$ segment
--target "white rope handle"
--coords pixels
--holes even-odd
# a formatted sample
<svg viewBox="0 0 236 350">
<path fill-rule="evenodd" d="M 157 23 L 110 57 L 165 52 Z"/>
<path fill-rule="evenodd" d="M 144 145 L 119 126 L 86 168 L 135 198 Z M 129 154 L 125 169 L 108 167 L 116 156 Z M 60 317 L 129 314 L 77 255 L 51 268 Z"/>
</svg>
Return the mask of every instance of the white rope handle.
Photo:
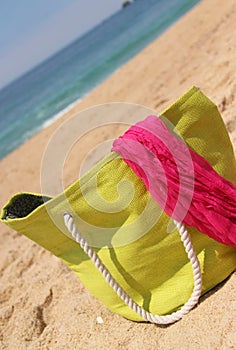
<svg viewBox="0 0 236 350">
<path fill-rule="evenodd" d="M 73 219 L 72 215 L 68 213 L 64 213 L 64 222 L 68 230 L 71 234 L 75 241 L 79 243 L 81 247 L 104 277 L 106 281 L 123 301 L 127 305 L 140 316 L 145 320 L 159 325 L 170 324 L 179 320 L 193 308 L 198 302 L 199 297 L 201 296 L 202 284 L 202 279 L 200 266 L 198 258 L 195 252 L 187 230 L 183 224 L 173 220 L 180 234 L 181 239 L 184 245 L 185 250 L 192 265 L 194 281 L 194 288 L 191 296 L 181 309 L 168 315 L 161 316 L 150 313 L 146 311 L 135 302 L 114 279 L 107 268 L 105 267 L 95 251 L 90 247 L 85 239 L 77 229 Z"/>
</svg>

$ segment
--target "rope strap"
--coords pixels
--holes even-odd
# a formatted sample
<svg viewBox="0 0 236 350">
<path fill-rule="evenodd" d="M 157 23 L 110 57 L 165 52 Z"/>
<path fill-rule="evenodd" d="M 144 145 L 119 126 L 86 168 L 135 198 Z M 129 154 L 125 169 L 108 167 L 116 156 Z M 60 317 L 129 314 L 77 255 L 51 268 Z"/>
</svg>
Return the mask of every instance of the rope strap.
<svg viewBox="0 0 236 350">
<path fill-rule="evenodd" d="M 187 302 L 183 306 L 181 309 L 168 315 L 158 316 L 160 315 L 155 315 L 146 311 L 135 302 L 114 279 L 107 268 L 105 267 L 95 251 L 90 247 L 85 239 L 77 229 L 73 219 L 72 215 L 68 213 L 64 213 L 64 223 L 71 235 L 89 257 L 111 287 L 125 304 L 129 306 L 129 307 L 146 321 L 161 325 L 171 324 L 179 320 L 193 308 L 198 302 L 199 297 L 201 296 L 202 284 L 202 279 L 200 266 L 198 258 L 195 252 L 187 230 L 183 224 L 173 220 L 178 230 L 186 252 L 193 268 L 194 286 L 192 294 Z"/>
</svg>

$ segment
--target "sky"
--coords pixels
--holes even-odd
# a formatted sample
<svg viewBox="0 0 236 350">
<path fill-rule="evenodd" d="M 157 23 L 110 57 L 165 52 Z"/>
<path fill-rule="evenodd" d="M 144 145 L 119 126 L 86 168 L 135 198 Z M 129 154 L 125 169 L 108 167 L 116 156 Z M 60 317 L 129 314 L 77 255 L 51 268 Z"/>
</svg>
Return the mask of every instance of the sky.
<svg viewBox="0 0 236 350">
<path fill-rule="evenodd" d="M 121 8 L 123 0 L 42 0 L 38 1 L 26 0 L 0 0 L 0 88 L 6 85 L 50 56 L 61 49 L 106 18 L 110 16 Z"/>
</svg>

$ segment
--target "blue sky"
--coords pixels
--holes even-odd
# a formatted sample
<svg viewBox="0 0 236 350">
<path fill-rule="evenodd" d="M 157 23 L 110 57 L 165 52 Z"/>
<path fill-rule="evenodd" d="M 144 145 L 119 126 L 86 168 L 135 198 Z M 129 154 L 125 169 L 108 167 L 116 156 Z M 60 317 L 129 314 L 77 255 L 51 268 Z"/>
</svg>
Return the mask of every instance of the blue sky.
<svg viewBox="0 0 236 350">
<path fill-rule="evenodd" d="M 38 1 L 26 0 L 7 0 L 5 1 L 0 1 L 0 88 L 7 84 L 43 60 L 71 42 L 88 30 L 121 8 L 123 0 L 42 0 Z"/>
</svg>

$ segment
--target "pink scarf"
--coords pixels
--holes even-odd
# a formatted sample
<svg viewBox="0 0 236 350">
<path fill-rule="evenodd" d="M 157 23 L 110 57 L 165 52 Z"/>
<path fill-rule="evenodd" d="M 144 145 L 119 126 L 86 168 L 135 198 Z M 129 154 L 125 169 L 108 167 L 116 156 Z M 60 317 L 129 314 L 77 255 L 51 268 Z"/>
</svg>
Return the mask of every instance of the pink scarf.
<svg viewBox="0 0 236 350">
<path fill-rule="evenodd" d="M 236 247 L 236 186 L 219 175 L 204 158 L 191 149 L 186 146 L 182 140 L 172 134 L 162 120 L 155 116 L 149 116 L 144 120 L 131 127 L 125 134 L 114 141 L 112 151 L 118 152 L 135 173 L 142 179 L 146 187 L 157 202 L 168 215 L 178 221 L 180 221 L 189 226 L 194 226 L 201 232 L 205 234 L 219 242 Z"/>
</svg>

